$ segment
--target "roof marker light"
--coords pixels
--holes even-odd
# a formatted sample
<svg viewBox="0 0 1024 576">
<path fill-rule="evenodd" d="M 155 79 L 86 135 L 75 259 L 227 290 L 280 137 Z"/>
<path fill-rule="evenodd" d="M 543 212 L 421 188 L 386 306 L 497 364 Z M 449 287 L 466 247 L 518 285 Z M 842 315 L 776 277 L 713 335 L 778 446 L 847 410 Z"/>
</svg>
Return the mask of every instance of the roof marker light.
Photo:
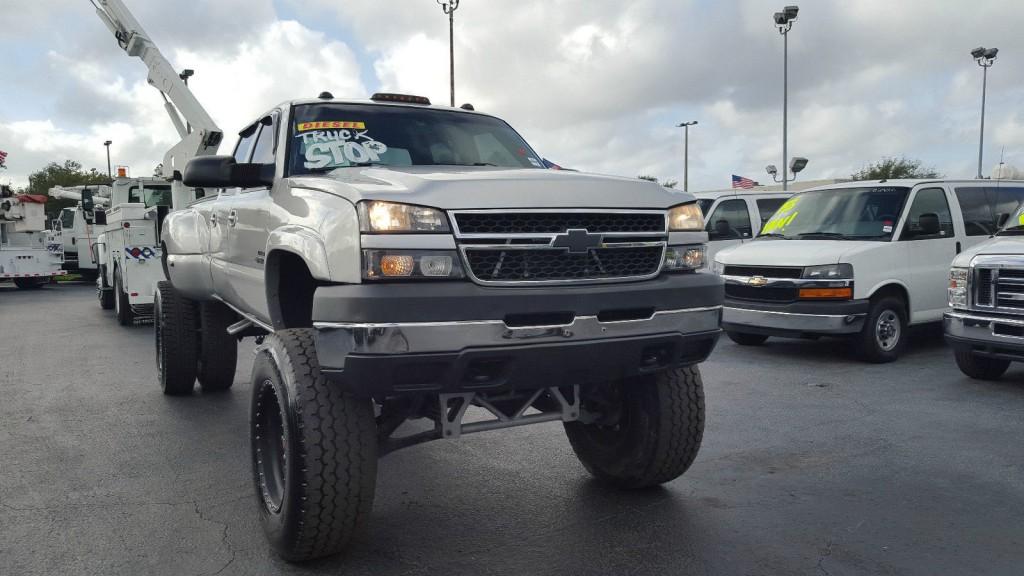
<svg viewBox="0 0 1024 576">
<path fill-rule="evenodd" d="M 395 102 L 417 104 L 428 105 L 432 104 L 428 98 L 420 96 L 390 93 L 376 93 L 371 96 L 371 100 L 385 102 Z"/>
</svg>

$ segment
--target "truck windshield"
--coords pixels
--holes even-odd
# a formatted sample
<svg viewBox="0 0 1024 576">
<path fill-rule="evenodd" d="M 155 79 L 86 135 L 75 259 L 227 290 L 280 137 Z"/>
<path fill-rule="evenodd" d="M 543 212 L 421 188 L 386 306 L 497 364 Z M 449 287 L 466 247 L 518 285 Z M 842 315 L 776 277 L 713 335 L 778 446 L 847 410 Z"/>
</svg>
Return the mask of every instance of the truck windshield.
<svg viewBox="0 0 1024 576">
<path fill-rule="evenodd" d="M 1022 203 L 1012 215 L 1008 219 L 1003 227 L 996 234 L 997 236 L 1008 235 L 1024 235 L 1024 203 Z"/>
<path fill-rule="evenodd" d="M 75 210 L 72 208 L 66 208 L 62 210 L 60 217 L 61 227 L 67 230 L 71 230 L 74 228 Z"/>
<path fill-rule="evenodd" d="M 714 199 L 698 199 L 697 203 L 703 214 L 706 218 L 709 209 L 714 203 Z"/>
<path fill-rule="evenodd" d="M 156 184 L 142 184 L 130 186 L 128 194 L 128 203 L 144 203 L 145 207 L 162 206 L 171 206 L 171 187 L 168 185 Z"/>
<path fill-rule="evenodd" d="M 465 112 L 398 106 L 323 103 L 296 106 L 289 131 L 289 175 L 298 175 L 329 171 L 341 168 L 372 165 L 399 166 L 496 166 L 508 168 L 543 169 L 543 161 L 507 123 L 493 117 Z"/>
<path fill-rule="evenodd" d="M 764 226 L 759 236 L 792 239 L 872 240 L 883 241 L 891 240 L 910 189 L 906 187 L 874 187 L 846 188 L 804 192 L 793 197 L 784 203 Z"/>
</svg>

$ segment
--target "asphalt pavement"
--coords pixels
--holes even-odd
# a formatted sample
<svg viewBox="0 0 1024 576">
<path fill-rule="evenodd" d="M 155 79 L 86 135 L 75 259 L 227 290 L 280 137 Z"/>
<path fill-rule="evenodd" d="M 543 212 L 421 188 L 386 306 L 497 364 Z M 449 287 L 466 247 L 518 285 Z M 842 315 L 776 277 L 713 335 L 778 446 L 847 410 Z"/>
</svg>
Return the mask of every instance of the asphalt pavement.
<svg viewBox="0 0 1024 576">
<path fill-rule="evenodd" d="M 707 574 L 711 575 L 850 574 L 1024 574 L 1024 366 L 1015 365 L 1000 383 L 977 382 L 960 375 L 936 325 L 915 330 L 908 354 L 896 364 L 868 365 L 855 359 L 844 341 L 771 340 L 761 348 L 742 348 L 725 339 L 702 369 L 707 394 L 707 424 L 702 451 L 687 475 L 661 488 L 631 494 L 609 490 L 592 481 L 574 457 L 558 423 L 485 433 L 405 449 L 382 459 L 372 520 L 346 556 L 294 567 L 272 556 L 259 529 L 250 475 L 247 428 L 252 344 L 243 343 L 234 387 L 228 394 L 163 397 L 155 380 L 152 326 L 119 327 L 110 312 L 100 310 L 90 286 L 68 284 L 24 292 L 0 283 L 0 574 L 208 575 L 219 574 L 473 575 L 502 574 Z"/>
</svg>

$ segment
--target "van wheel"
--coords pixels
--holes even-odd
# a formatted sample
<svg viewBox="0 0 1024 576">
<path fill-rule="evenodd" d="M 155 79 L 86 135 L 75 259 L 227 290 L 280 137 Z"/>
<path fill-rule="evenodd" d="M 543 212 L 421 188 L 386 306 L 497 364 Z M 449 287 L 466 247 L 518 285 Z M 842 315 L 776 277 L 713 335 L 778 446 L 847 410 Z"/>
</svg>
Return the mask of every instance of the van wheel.
<svg viewBox="0 0 1024 576">
<path fill-rule="evenodd" d="M 954 354 L 956 362 L 959 368 L 963 373 L 971 378 L 981 380 L 997 380 L 1007 371 L 1012 361 L 986 357 L 977 355 L 967 350 L 955 350 Z"/>
<path fill-rule="evenodd" d="M 865 360 L 874 363 L 885 363 L 895 361 L 905 349 L 907 319 L 905 303 L 899 298 L 888 296 L 879 299 L 872 303 L 866 318 L 865 323 L 858 337 L 858 347 Z"/>
<path fill-rule="evenodd" d="M 743 346 L 758 346 L 763 344 L 768 339 L 767 335 L 730 331 L 726 331 L 727 336 L 734 342 Z"/>
<path fill-rule="evenodd" d="M 251 455 L 259 520 L 270 543 L 284 559 L 291 561 L 303 561 L 342 552 L 370 513 L 374 497 L 377 466 L 377 438 L 373 407 L 369 398 L 357 398 L 321 376 L 316 354 L 312 329 L 288 329 L 271 334 L 258 349 L 252 372 L 253 393 L 250 415 Z"/>
<path fill-rule="evenodd" d="M 237 361 L 237 341 L 235 337 L 227 333 L 227 328 L 237 320 L 234 312 L 223 303 L 215 301 L 199 302 L 199 341 L 197 375 L 199 383 L 204 391 L 221 391 L 229 389 L 233 384 Z"/>
<path fill-rule="evenodd" d="M 114 269 L 114 305 L 116 317 L 119 324 L 123 326 L 127 326 L 132 325 L 135 317 L 130 305 L 127 293 L 124 290 L 120 272 L 118 268 Z"/>
<path fill-rule="evenodd" d="M 169 281 L 159 281 L 154 296 L 154 326 L 158 375 L 159 383 L 165 395 L 185 395 L 192 392 L 197 374 L 197 314 L 195 302 L 181 296 Z"/>
<path fill-rule="evenodd" d="M 564 427 L 573 450 L 586 469 L 600 481 L 621 488 L 633 489 L 649 487 L 671 481 L 684 473 L 694 461 L 701 445 L 704 426 L 704 396 L 700 372 L 697 365 L 629 379 L 593 390 L 589 399 L 585 396 L 581 399 L 587 409 L 603 416 L 595 423 L 569 422 Z"/>
</svg>

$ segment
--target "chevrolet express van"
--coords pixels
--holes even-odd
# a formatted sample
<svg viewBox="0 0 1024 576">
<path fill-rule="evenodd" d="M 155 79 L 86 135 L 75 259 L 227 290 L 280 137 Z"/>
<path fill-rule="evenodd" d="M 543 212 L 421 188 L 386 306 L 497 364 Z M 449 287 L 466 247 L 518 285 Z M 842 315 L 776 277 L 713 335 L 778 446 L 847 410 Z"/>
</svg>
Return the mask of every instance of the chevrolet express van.
<svg viewBox="0 0 1024 576">
<path fill-rule="evenodd" d="M 714 256 L 718 251 L 753 240 L 757 235 L 761 228 L 784 202 L 792 196 L 792 192 L 772 191 L 736 190 L 735 189 L 694 193 L 703 213 L 708 235 L 706 262 L 712 262 Z"/>
</svg>

